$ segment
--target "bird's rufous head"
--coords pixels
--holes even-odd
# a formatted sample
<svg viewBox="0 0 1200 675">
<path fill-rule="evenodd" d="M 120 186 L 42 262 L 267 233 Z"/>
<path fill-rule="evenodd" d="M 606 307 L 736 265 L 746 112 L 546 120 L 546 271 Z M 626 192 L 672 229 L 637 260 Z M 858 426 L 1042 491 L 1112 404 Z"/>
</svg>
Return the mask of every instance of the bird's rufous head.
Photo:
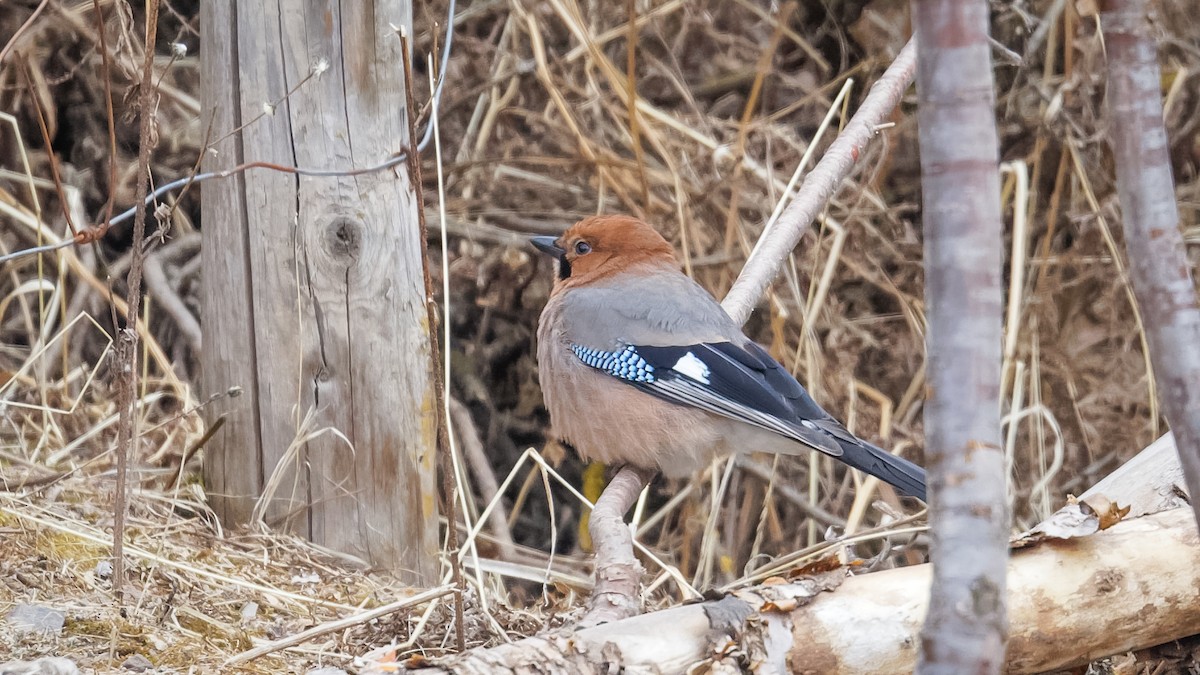
<svg viewBox="0 0 1200 675">
<path fill-rule="evenodd" d="M 621 272 L 632 266 L 655 263 L 676 266 L 673 248 L 651 225 L 632 217 L 607 215 L 584 218 L 556 238 L 549 236 L 534 237 L 530 240 L 537 248 L 558 260 L 558 273 L 554 289 L 590 283 Z"/>
</svg>

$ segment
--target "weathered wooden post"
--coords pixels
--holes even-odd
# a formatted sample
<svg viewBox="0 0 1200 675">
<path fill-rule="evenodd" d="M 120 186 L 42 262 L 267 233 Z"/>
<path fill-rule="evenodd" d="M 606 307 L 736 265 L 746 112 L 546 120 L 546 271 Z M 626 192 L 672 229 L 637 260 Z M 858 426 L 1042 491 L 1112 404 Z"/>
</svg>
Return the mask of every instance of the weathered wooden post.
<svg viewBox="0 0 1200 675">
<path fill-rule="evenodd" d="M 286 526 L 320 544 L 399 572 L 415 583 L 430 582 L 436 566 L 437 520 L 434 479 L 436 417 L 414 192 L 403 164 L 394 170 L 351 177 L 310 177 L 259 169 L 203 185 L 203 389 L 210 394 L 240 386 L 243 395 L 223 398 L 208 407 L 209 420 L 225 414 L 228 420 L 205 448 L 204 477 L 213 507 L 226 524 L 248 522 L 263 489 L 268 488 L 263 518 L 269 525 Z M 392 26 L 411 26 L 411 3 L 403 0 L 322 1 L 270 0 L 266 2 L 207 2 L 201 4 L 203 121 L 212 121 L 213 146 L 204 159 L 204 171 L 218 171 L 249 161 L 332 169 L 375 165 L 407 146 L 401 44 Z"/>
</svg>

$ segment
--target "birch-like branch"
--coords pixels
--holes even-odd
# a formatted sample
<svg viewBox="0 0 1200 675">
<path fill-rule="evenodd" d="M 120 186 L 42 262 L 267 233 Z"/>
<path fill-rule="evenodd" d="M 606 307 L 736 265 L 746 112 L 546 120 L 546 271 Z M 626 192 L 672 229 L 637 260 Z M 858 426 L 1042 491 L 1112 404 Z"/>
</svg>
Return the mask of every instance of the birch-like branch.
<svg viewBox="0 0 1200 675">
<path fill-rule="evenodd" d="M 1166 417 L 1174 434 L 1186 480 L 1192 494 L 1200 494 L 1200 311 L 1179 222 L 1161 100 L 1160 73 L 1155 40 L 1148 17 L 1151 3 L 1146 0 L 1107 0 L 1101 22 L 1108 55 L 1108 95 L 1117 178 L 1132 285 L 1144 319 L 1152 366 Z M 1200 520 L 1200 503 L 1193 502 L 1192 507 Z"/>
<path fill-rule="evenodd" d="M 731 317 L 744 324 L 764 292 L 817 216 L 852 171 L 864 148 L 898 104 L 904 92 L 913 81 L 916 53 L 914 41 L 910 40 L 872 88 L 841 134 L 836 138 L 807 176 L 789 205 L 781 214 L 775 224 L 763 232 L 755 252 L 750 256 L 722 304 Z"/>
<path fill-rule="evenodd" d="M 640 581 L 643 569 L 633 553 L 632 534 L 623 517 L 653 476 L 630 466 L 625 466 L 618 471 L 597 500 L 589 519 L 589 532 L 595 553 L 595 582 L 582 625 L 596 625 L 635 616 L 641 611 Z"/>
<path fill-rule="evenodd" d="M 496 673 L 538 672 L 546 674 L 632 672 L 741 672 L 697 669 L 704 661 L 736 664 L 738 658 L 752 652 L 764 672 L 809 672 L 829 675 L 912 672 L 916 664 L 917 647 L 932 575 L 929 563 L 848 578 L 831 593 L 820 580 L 756 589 L 772 595 L 745 593 L 713 602 L 681 606 L 585 630 L 539 636 L 488 650 L 473 650 L 441 661 L 437 669 L 419 672 Z M 1142 649 L 1200 633 L 1200 615 L 1193 610 L 1200 601 L 1200 550 L 1190 509 L 1176 509 L 1119 523 L 1089 537 L 1050 542 L 1015 552 L 1009 564 L 1010 639 L 1004 664 L 1011 673 L 1037 673 L 1079 666 L 1108 655 Z"/>
<path fill-rule="evenodd" d="M 1003 246 L 997 135 L 986 0 L 912 0 L 913 22 L 918 41 L 917 78 L 927 330 L 926 463 L 929 469 L 932 583 L 928 612 L 920 641 L 919 674 L 998 673 L 1004 665 L 1007 538 L 1009 523 L 1000 415 L 1003 297 L 1002 284 Z"/>
</svg>

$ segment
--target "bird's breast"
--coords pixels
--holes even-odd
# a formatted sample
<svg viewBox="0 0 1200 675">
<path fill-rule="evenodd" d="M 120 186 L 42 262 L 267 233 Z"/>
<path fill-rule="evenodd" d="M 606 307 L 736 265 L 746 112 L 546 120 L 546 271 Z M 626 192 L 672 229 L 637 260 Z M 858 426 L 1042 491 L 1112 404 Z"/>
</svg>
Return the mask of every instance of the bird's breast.
<svg viewBox="0 0 1200 675">
<path fill-rule="evenodd" d="M 703 411 L 666 402 L 586 365 L 572 352 L 557 320 L 561 315 L 552 300 L 544 311 L 538 333 L 538 357 L 539 377 L 553 432 L 558 438 L 571 444 L 584 458 L 614 465 L 627 464 L 660 471 L 670 477 L 687 476 L 705 464 L 721 449 L 723 422 Z"/>
</svg>

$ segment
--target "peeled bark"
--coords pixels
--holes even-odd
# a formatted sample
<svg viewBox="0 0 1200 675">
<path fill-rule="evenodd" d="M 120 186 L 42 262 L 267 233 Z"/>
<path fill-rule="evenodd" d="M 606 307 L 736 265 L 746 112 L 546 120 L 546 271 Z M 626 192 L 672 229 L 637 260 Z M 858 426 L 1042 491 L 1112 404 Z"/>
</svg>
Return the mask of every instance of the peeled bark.
<svg viewBox="0 0 1200 675">
<path fill-rule="evenodd" d="M 1079 499 L 1086 499 L 1093 495 L 1099 494 L 1130 508 L 1127 517 L 1134 518 L 1140 516 L 1188 506 L 1188 495 L 1193 493 L 1187 488 L 1173 433 L 1167 433 L 1124 464 L 1083 493 Z"/>
<path fill-rule="evenodd" d="M 1010 635 L 1004 662 L 1007 672 L 1030 673 L 1082 665 L 1103 656 L 1151 646 L 1200 632 L 1200 614 L 1194 611 L 1200 598 L 1200 547 L 1193 518 L 1188 509 L 1177 509 L 1123 522 L 1108 530 L 1080 539 L 1046 542 L 1035 548 L 1014 552 L 1008 567 Z M 915 666 L 915 641 L 923 612 L 923 590 L 929 586 L 930 569 L 924 565 L 867 575 L 849 581 L 835 594 L 825 596 L 793 614 L 795 646 L 790 663 L 796 671 L 872 673 L 906 672 Z M 824 663 L 836 664 L 835 668 L 816 667 Z"/>
</svg>

